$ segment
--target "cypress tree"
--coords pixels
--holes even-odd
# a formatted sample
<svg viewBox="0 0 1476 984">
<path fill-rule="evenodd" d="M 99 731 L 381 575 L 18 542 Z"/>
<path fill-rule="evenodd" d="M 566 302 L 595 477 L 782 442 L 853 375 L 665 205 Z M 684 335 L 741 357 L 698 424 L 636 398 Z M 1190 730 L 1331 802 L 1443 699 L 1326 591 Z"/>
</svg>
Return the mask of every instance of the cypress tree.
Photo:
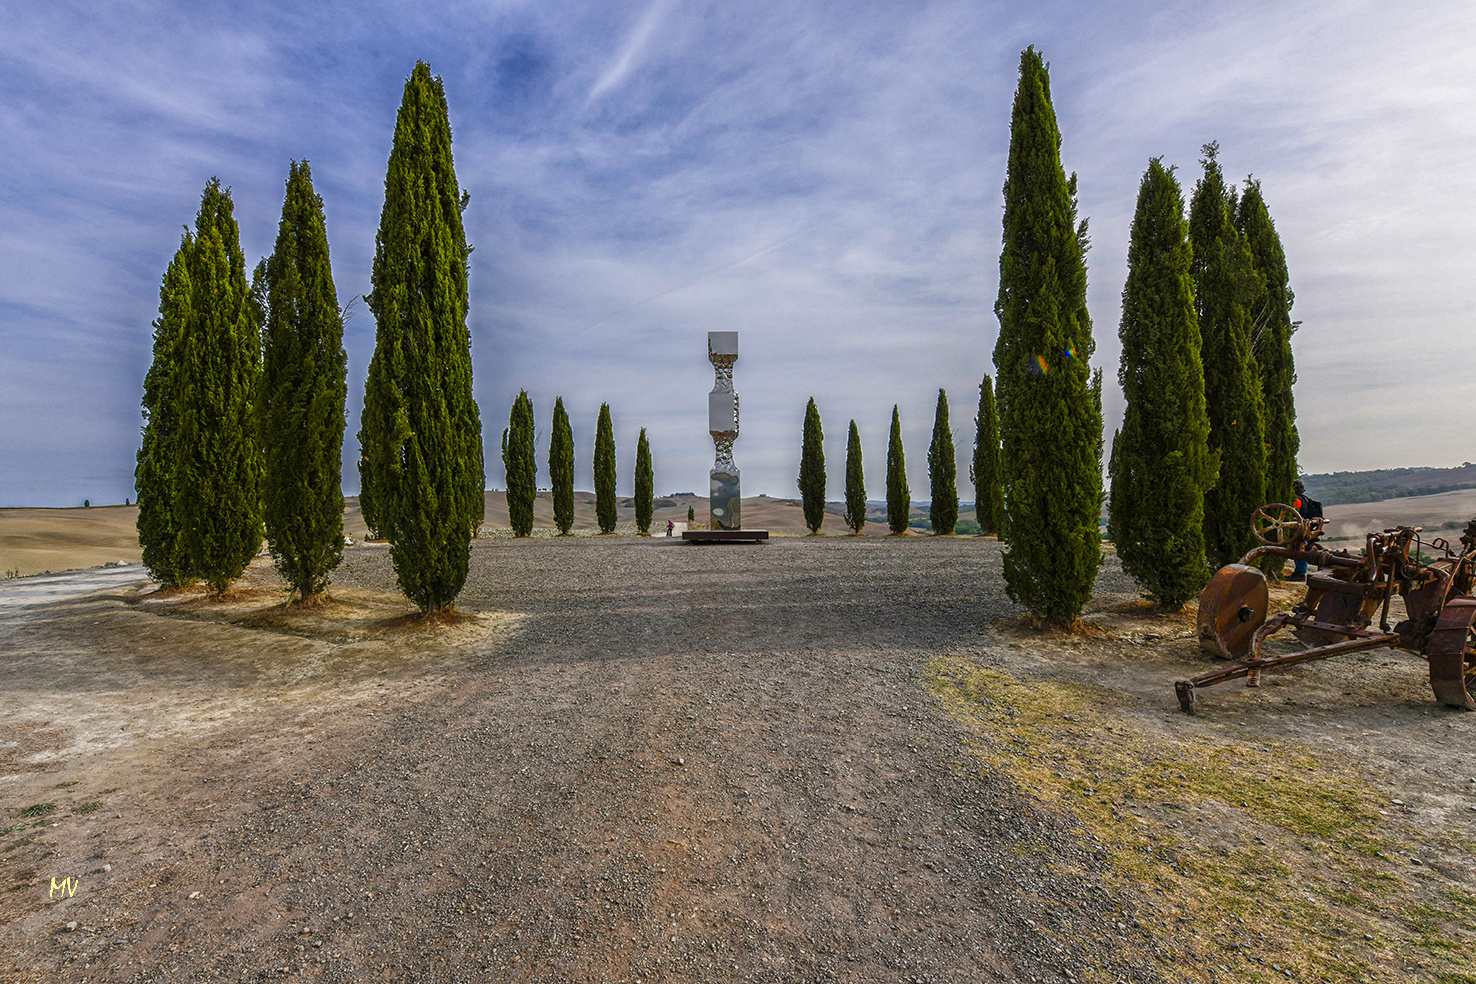
<svg viewBox="0 0 1476 984">
<path fill-rule="evenodd" d="M 634 505 L 638 534 L 649 537 L 649 530 L 652 520 L 654 484 L 651 456 L 645 428 L 641 428 L 638 439 L 634 485 Z"/>
<path fill-rule="evenodd" d="M 596 516 L 599 529 L 602 534 L 614 533 L 617 517 L 616 488 L 616 459 L 610 410 L 607 403 L 602 403 L 598 418 L 594 454 L 594 479 L 596 498 Z"/>
<path fill-rule="evenodd" d="M 466 325 L 469 253 L 461 216 L 467 200 L 458 188 L 451 150 L 451 133 L 443 83 L 420 61 L 406 82 L 386 174 L 385 194 L 367 301 L 376 319 L 376 344 L 369 368 L 360 433 L 362 498 L 370 526 L 391 541 L 391 559 L 402 591 L 426 613 L 447 609 L 453 604 L 467 576 L 471 540 L 484 515 L 484 477 L 480 416 L 473 397 L 470 335 Z"/>
<path fill-rule="evenodd" d="M 1262 194 L 1260 183 L 1249 176 L 1236 208 L 1236 227 L 1246 242 L 1262 290 L 1251 306 L 1252 353 L 1259 367 L 1264 413 L 1264 433 L 1267 452 L 1264 497 L 1269 502 L 1291 503 L 1295 495 L 1293 485 L 1298 476 L 1297 456 L 1300 444 L 1292 389 L 1296 379 L 1291 339 L 1296 327 L 1289 314 L 1295 298 L 1290 286 L 1285 254 Z"/>
<path fill-rule="evenodd" d="M 573 479 L 574 459 L 572 429 L 560 396 L 554 405 L 552 434 L 550 439 L 549 466 L 555 523 L 561 535 L 569 535 L 574 519 Z"/>
<path fill-rule="evenodd" d="M 935 425 L 928 455 L 931 493 L 930 520 L 934 535 L 951 535 L 958 521 L 959 505 L 956 478 L 956 460 L 946 392 L 940 388 L 935 415 Z"/>
<path fill-rule="evenodd" d="M 866 522 L 867 508 L 864 473 L 862 462 L 862 449 L 858 430 L 855 421 L 851 419 L 849 429 L 846 466 L 846 507 L 845 522 L 855 535 L 860 535 Z"/>
<path fill-rule="evenodd" d="M 910 491 L 908 486 L 898 407 L 894 405 L 889 444 L 887 466 L 887 513 L 889 527 L 893 535 L 900 535 L 907 530 L 910 518 Z"/>
<path fill-rule="evenodd" d="M 816 403 L 812 396 L 807 405 L 803 426 L 802 452 L 798 480 L 804 518 L 811 535 L 818 535 L 822 528 L 825 512 L 826 481 L 824 459 L 822 426 Z"/>
<path fill-rule="evenodd" d="M 176 502 L 184 527 L 184 538 L 193 570 L 219 595 L 240 575 L 262 544 L 261 461 L 256 412 L 261 370 L 260 336 L 229 192 L 213 177 L 205 188 L 189 260 L 191 299 L 180 357 L 180 480 Z"/>
<path fill-rule="evenodd" d="M 975 489 L 976 517 L 981 529 L 981 534 L 995 534 L 1003 538 L 1005 519 L 1000 470 L 999 426 L 991 377 L 985 375 L 980 385 L 980 400 L 976 422 L 976 438 L 970 477 Z"/>
<path fill-rule="evenodd" d="M 1021 53 L 1019 82 L 1013 108 L 1005 198 L 999 293 L 995 309 L 1001 326 L 994 353 L 1002 450 L 1002 485 L 1008 516 L 1009 546 L 1002 563 L 1009 595 L 1048 624 L 1071 624 L 1089 599 L 1101 558 L 1101 378 L 1088 367 L 1094 346 L 1086 303 L 1086 222 L 1077 223 L 1076 175 L 1067 178 L 1060 163 L 1061 138 L 1051 102 L 1048 72 L 1033 46 Z"/>
<path fill-rule="evenodd" d="M 180 357 L 191 304 L 189 256 L 193 248 L 193 236 L 187 229 L 179 248 L 164 275 L 160 292 L 160 315 L 154 322 L 153 361 L 144 381 L 143 410 L 145 422 L 135 475 L 138 510 L 136 522 L 144 564 L 153 578 L 170 588 L 186 585 L 195 579 L 183 533 L 183 519 L 178 501 L 180 474 Z"/>
<path fill-rule="evenodd" d="M 529 537 L 533 526 L 536 494 L 535 427 L 533 405 L 525 390 L 521 390 L 512 407 L 508 428 L 504 430 L 502 438 L 502 456 L 506 474 L 506 493 L 510 522 L 515 537 Z"/>
<path fill-rule="evenodd" d="M 688 514 L 688 523 L 691 524 L 695 523 L 695 510 L 693 506 L 689 505 Z"/>
<path fill-rule="evenodd" d="M 1205 495 L 1204 537 L 1207 554 L 1217 566 L 1233 562 L 1254 545 L 1249 523 L 1255 510 L 1264 503 L 1266 459 L 1259 374 L 1251 354 L 1247 323 L 1247 306 L 1263 289 L 1253 267 L 1250 251 L 1233 224 L 1234 196 L 1226 188 L 1217 158 L 1218 144 L 1204 145 L 1203 175 L 1196 185 L 1189 212 L 1189 230 L 1192 253 L 1191 268 L 1201 340 L 1210 449 L 1219 459 L 1218 479 Z"/>
<path fill-rule="evenodd" d="M 1110 464 L 1111 486 L 1108 531 L 1124 568 L 1162 606 L 1176 611 L 1199 591 L 1207 579 L 1203 533 L 1204 495 L 1215 479 L 1216 462 L 1209 450 L 1200 336 L 1190 272 L 1191 258 L 1181 190 L 1172 173 L 1154 157 L 1142 177 L 1131 234 L 1120 330 L 1122 349 L 1119 377 L 1127 403 L 1121 431 L 1114 437 Z"/>
<path fill-rule="evenodd" d="M 267 541 L 278 571 L 304 602 L 321 592 L 343 557 L 343 497 L 341 487 L 341 452 L 345 426 L 346 358 L 342 343 L 343 323 L 332 275 L 322 202 L 314 190 L 309 165 L 305 162 L 291 162 L 275 249 L 258 283 L 265 286 L 262 393 L 259 408 L 263 461 L 262 499 Z"/>
</svg>

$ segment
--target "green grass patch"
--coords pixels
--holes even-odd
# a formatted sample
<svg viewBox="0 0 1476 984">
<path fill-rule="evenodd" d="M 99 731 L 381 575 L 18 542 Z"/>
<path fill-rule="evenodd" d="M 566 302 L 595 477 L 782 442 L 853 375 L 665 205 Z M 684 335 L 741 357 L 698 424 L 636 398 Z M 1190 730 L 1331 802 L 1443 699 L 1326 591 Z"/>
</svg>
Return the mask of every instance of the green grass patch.
<svg viewBox="0 0 1476 984">
<path fill-rule="evenodd" d="M 29 818 L 43 817 L 52 813 L 56 808 L 56 803 L 39 803 L 23 808 L 19 812 L 19 816 Z"/>
<path fill-rule="evenodd" d="M 974 764 L 1009 776 L 1043 808 L 1069 817 L 1104 848 L 1109 886 L 1140 903 L 1139 919 L 1157 944 L 1150 956 L 1166 980 L 1254 982 L 1439 980 L 1447 984 L 1476 984 L 1470 971 L 1476 896 L 1459 889 L 1433 900 L 1409 875 L 1410 837 L 1379 812 L 1388 799 L 1348 764 L 1294 746 L 1256 740 L 1201 722 L 1173 730 L 1148 732 L 1113 709 L 1121 697 L 1111 690 L 1058 681 L 1023 681 L 963 658 L 938 658 L 928 666 L 926 682 L 950 715 L 971 725 L 978 737 L 969 745 Z"/>
<path fill-rule="evenodd" d="M 92 801 L 79 805 L 73 809 L 73 813 L 79 815 L 87 815 L 95 812 L 101 809 L 103 804 L 99 801 Z"/>
</svg>

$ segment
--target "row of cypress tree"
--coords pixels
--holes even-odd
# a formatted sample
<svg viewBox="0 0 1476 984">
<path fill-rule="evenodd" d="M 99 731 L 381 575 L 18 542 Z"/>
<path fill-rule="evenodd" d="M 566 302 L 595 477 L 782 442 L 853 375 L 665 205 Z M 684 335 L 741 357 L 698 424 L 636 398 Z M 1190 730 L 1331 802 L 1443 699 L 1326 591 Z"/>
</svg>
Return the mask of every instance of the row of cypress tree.
<svg viewBox="0 0 1476 984">
<path fill-rule="evenodd" d="M 1292 389 L 1295 378 L 1290 341 L 1294 329 L 1285 255 L 1256 180 L 1248 178 L 1243 193 L 1226 186 L 1217 158 L 1218 145 L 1204 146 L 1203 173 L 1195 187 L 1186 222 L 1181 192 L 1172 171 L 1154 158 L 1142 178 L 1129 253 L 1129 274 L 1123 297 L 1121 381 L 1128 401 L 1122 429 L 1113 441 L 1110 533 L 1125 567 L 1162 606 L 1176 609 L 1196 593 L 1208 577 L 1206 559 L 1218 566 L 1234 561 L 1253 545 L 1248 518 L 1261 503 L 1292 501 L 1298 445 Z"/>
<path fill-rule="evenodd" d="M 946 392 L 940 388 L 928 458 L 932 501 L 929 518 L 935 535 L 951 534 L 957 524 L 959 511 L 955 452 Z M 820 534 L 825 513 L 826 479 L 821 418 L 815 401 L 810 397 L 805 414 L 798 485 L 806 524 L 812 535 Z M 888 453 L 887 484 L 888 522 L 892 534 L 900 534 L 909 527 L 911 500 L 907 480 L 898 406 L 894 405 Z M 855 421 L 851 419 L 848 434 L 844 523 L 858 535 L 866 522 L 866 498 L 860 437 Z M 987 440 L 985 427 L 981 423 L 981 440 Z M 992 410 L 988 432 L 993 434 Z M 991 460 L 999 459 L 997 445 Z M 975 461 L 982 460 L 980 451 L 976 450 Z"/>
<path fill-rule="evenodd" d="M 163 279 L 159 317 L 154 324 L 154 358 L 144 384 L 145 429 L 137 458 L 138 529 L 145 563 L 152 576 L 170 588 L 204 580 L 219 597 L 259 551 L 264 533 L 279 571 L 304 601 L 320 592 L 340 560 L 343 542 L 340 468 L 346 364 L 342 344 L 342 317 L 333 285 L 321 201 L 313 189 L 309 164 L 292 162 L 273 255 L 259 263 L 249 287 L 230 194 L 215 177 L 206 185 L 193 232 L 188 229 Z"/>
<path fill-rule="evenodd" d="M 1297 472 L 1290 306 L 1286 259 L 1257 182 L 1248 178 L 1242 193 L 1225 186 L 1214 144 L 1207 145 L 1187 217 L 1173 170 L 1152 159 L 1140 185 L 1123 296 L 1121 381 L 1128 409 L 1112 449 L 1110 530 L 1125 568 L 1165 607 L 1179 608 L 1208 578 L 1207 558 L 1219 566 L 1250 547 L 1250 514 L 1265 501 L 1288 501 Z M 1003 566 L 1009 594 L 1046 623 L 1068 624 L 1082 611 L 1101 563 L 1101 376 L 1088 368 L 1094 345 L 1086 302 L 1087 225 L 1077 218 L 1076 179 L 1064 173 L 1046 65 L 1033 47 L 1023 51 L 1011 125 L 997 313 L 1000 322 L 993 393 L 987 376 L 981 388 L 974 473 L 981 526 L 989 515 L 1008 543 Z M 1002 500 L 985 504 L 997 476 Z M 988 431 L 997 409 L 998 443 Z"/>
<path fill-rule="evenodd" d="M 151 574 L 169 587 L 204 579 L 219 595 L 244 569 L 265 536 L 278 569 L 305 601 L 320 592 L 343 555 L 341 457 L 346 389 L 343 321 L 332 279 L 322 206 L 306 162 L 292 163 L 274 254 L 259 264 L 249 288 L 229 192 L 214 178 L 206 187 L 194 232 L 188 231 L 164 278 L 153 354 L 143 400 L 146 422 L 137 468 L 140 542 Z M 461 214 L 468 200 L 456 184 L 446 101 L 441 81 L 421 61 L 406 82 L 387 170 L 368 304 L 376 319 L 376 344 L 368 375 L 360 433 L 361 504 L 368 527 L 391 541 L 391 557 L 401 589 L 425 612 L 449 609 L 465 583 L 472 537 L 483 516 L 483 467 L 479 416 L 471 388 L 470 336 L 466 325 L 468 256 Z"/>
<path fill-rule="evenodd" d="M 528 537 L 533 529 L 536 494 L 535 428 L 532 402 L 525 391 L 521 391 L 511 410 L 509 424 L 502 437 L 502 454 L 507 480 L 507 498 L 510 521 L 515 537 Z M 573 443 L 571 426 L 560 396 L 555 403 L 548 464 L 552 490 L 555 524 L 561 535 L 569 535 L 574 520 L 573 493 Z M 609 406 L 602 403 L 597 425 L 594 457 L 597 523 L 602 534 L 614 533 L 617 517 L 615 448 Z M 654 480 L 650 450 L 645 428 L 640 429 L 636 455 L 634 504 L 639 535 L 648 535 L 652 519 Z"/>
</svg>

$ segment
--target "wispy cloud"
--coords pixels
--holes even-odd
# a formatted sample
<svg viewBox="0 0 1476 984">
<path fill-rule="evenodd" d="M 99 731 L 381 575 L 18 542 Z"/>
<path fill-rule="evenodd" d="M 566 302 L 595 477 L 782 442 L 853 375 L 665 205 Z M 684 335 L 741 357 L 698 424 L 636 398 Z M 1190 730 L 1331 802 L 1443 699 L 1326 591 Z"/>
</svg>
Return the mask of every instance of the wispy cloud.
<svg viewBox="0 0 1476 984">
<path fill-rule="evenodd" d="M 615 58 L 597 79 L 591 88 L 585 102 L 586 107 L 620 86 L 645 57 L 654 35 L 676 0 L 652 0 L 636 24 Z"/>
</svg>

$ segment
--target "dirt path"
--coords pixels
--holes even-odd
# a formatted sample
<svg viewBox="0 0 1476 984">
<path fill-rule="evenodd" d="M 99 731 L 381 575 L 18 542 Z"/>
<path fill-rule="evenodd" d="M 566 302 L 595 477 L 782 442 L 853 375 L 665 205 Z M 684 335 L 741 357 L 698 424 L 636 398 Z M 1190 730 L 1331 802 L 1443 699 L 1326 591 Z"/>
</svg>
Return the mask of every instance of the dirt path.
<svg viewBox="0 0 1476 984">
<path fill-rule="evenodd" d="M 1312 701 L 1361 694 L 1339 723 L 1379 714 L 1410 741 L 1385 750 L 1359 736 L 1339 756 L 1409 755 L 1418 743 L 1476 718 L 1430 717 L 1405 669 L 1391 669 L 1395 699 L 1303 672 L 1287 690 L 1210 690 L 1203 717 L 1176 715 L 1169 682 L 1200 659 L 1175 622 L 1142 617 L 1121 574 L 1104 568 L 1096 625 L 1087 637 L 1039 637 L 1013 627 L 994 542 L 977 539 L 792 539 L 722 551 L 654 539 L 480 541 L 461 607 L 476 617 L 428 630 L 407 620 L 382 548 L 351 549 L 331 606 L 305 616 L 275 610 L 274 578 L 258 569 L 231 602 L 141 596 L 123 587 L 0 620 L 0 722 L 0 978 L 21 980 L 850 981 L 1287 980 L 1293 966 L 1266 934 L 1221 932 L 1227 912 L 1256 914 L 1254 838 L 1296 853 L 1308 893 L 1343 842 L 1312 843 L 1246 786 L 1205 788 L 1219 743 L 1309 745 L 1332 722 L 1316 714 L 1267 734 L 1293 691 Z M 1367 980 L 1419 969 L 1431 948 L 1400 948 L 1369 931 L 1346 958 Z M 1371 761 L 1339 803 L 1355 833 L 1383 822 L 1372 805 L 1385 764 Z M 1447 846 L 1420 872 L 1433 896 L 1460 889 L 1470 854 Z M 1196 868 L 1195 850 L 1252 871 L 1228 897 L 1205 893 L 1225 872 Z M 1405 801 L 1424 808 L 1462 760 L 1452 752 L 1434 777 L 1411 777 Z M 1272 755 L 1231 762 L 1280 796 L 1298 776 L 1274 771 Z M 1452 818 L 1466 809 L 1457 790 L 1441 808 Z M 1315 761 L 1299 775 L 1315 787 Z"/>
</svg>

